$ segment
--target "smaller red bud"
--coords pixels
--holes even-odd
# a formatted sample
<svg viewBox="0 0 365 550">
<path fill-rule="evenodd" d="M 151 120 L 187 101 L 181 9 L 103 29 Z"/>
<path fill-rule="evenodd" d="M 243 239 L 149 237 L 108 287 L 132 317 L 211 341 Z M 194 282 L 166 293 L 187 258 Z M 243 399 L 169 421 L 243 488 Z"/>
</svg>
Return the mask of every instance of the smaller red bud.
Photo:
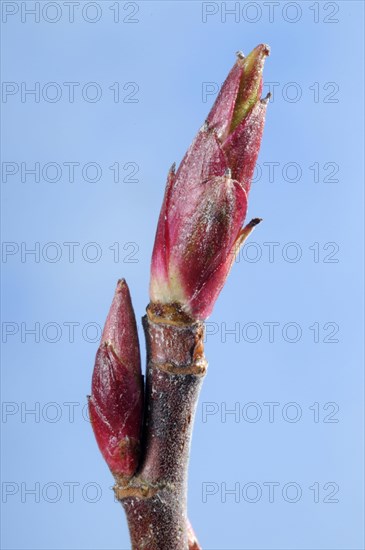
<svg viewBox="0 0 365 550">
<path fill-rule="evenodd" d="M 106 321 L 100 345 L 96 357 L 92 380 L 92 394 L 89 399 L 89 409 L 91 421 L 97 443 L 109 467 L 113 474 L 128 478 L 132 476 L 138 466 L 139 454 L 139 446 L 143 406 L 143 380 L 141 372 L 140 355 L 137 329 L 135 317 L 128 287 L 124 280 L 120 280 Z"/>
</svg>

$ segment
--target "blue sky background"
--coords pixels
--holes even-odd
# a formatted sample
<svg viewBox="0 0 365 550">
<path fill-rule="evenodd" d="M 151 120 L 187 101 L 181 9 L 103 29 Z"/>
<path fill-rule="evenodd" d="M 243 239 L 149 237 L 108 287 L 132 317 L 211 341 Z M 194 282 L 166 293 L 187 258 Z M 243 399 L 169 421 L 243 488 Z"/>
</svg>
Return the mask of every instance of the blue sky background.
<svg viewBox="0 0 365 550">
<path fill-rule="evenodd" d="M 23 11 L 36 3 L 2 2 L 2 237 L 3 241 L 2 472 L 2 546 L 8 550 L 128 549 L 129 539 L 123 511 L 113 500 L 111 476 L 97 448 L 89 424 L 83 415 L 98 339 L 118 278 L 127 278 L 138 319 L 143 315 L 148 299 L 149 262 L 167 171 L 173 161 L 179 162 L 214 101 L 215 94 L 203 95 L 223 81 L 239 49 L 247 53 L 261 41 L 272 46 L 264 71 L 265 82 L 275 83 L 259 159 L 260 168 L 250 196 L 249 217 L 264 217 L 237 262 L 209 320 L 206 346 L 209 368 L 197 412 L 190 467 L 189 514 L 204 550 L 359 550 L 363 548 L 363 111 L 363 2 L 281 2 L 277 7 L 260 2 L 79 2 L 71 23 L 65 2 L 39 3 L 39 22 Z M 22 170 L 21 162 L 28 168 L 40 163 L 40 181 Z M 39 102 L 21 92 L 39 83 Z M 76 82 L 74 103 L 69 101 L 67 82 Z M 120 165 L 120 182 L 115 182 L 110 166 Z M 78 162 L 72 182 L 66 163 Z M 269 482 L 276 483 L 274 497 L 269 499 Z M 269 163 L 277 163 L 273 179 L 269 177 Z M 271 339 L 268 323 L 277 323 Z M 90 103 L 98 89 L 101 100 Z M 35 256 L 24 251 L 40 247 Z M 235 16 L 224 12 L 237 6 Z M 114 102 L 118 82 L 120 101 Z M 73 262 L 68 251 L 74 242 Z M 234 408 L 239 417 L 225 413 Z M 114 21 L 119 3 L 119 22 Z"/>
</svg>

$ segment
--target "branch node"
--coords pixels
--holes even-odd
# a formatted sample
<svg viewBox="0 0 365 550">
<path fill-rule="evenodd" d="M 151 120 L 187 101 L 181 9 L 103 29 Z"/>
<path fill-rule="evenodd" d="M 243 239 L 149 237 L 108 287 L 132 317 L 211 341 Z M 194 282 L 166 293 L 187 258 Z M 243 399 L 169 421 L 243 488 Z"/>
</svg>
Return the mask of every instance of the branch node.
<svg viewBox="0 0 365 550">
<path fill-rule="evenodd" d="M 206 373 L 208 364 L 206 360 L 201 359 L 196 362 L 189 365 L 175 365 L 171 363 L 151 363 L 151 367 L 152 366 L 161 370 L 162 371 L 172 375 L 187 375 L 204 376 Z"/>
</svg>

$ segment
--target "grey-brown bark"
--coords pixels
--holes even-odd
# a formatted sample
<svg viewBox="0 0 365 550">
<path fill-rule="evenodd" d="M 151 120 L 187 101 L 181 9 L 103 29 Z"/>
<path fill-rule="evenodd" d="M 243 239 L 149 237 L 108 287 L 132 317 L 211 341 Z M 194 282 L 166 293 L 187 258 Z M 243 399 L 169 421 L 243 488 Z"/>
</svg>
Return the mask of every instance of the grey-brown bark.
<svg viewBox="0 0 365 550">
<path fill-rule="evenodd" d="M 147 373 L 143 446 L 141 464 L 135 476 L 125 485 L 122 480 L 117 481 L 115 488 L 116 495 L 123 505 L 127 515 L 133 550 L 175 550 L 200 549 L 188 526 L 186 501 L 189 454 L 194 417 L 200 390 L 207 366 L 203 347 L 204 325 L 200 323 L 188 324 L 189 319 L 156 316 L 149 308 L 143 322 L 146 337 L 147 357 Z"/>
</svg>

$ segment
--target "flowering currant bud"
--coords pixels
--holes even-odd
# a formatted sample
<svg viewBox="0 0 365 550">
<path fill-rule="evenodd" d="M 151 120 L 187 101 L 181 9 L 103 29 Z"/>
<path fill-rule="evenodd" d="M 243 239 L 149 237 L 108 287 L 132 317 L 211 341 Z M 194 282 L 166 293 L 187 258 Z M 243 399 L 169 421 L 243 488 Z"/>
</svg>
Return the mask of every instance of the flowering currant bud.
<svg viewBox="0 0 365 550">
<path fill-rule="evenodd" d="M 110 469 L 114 475 L 127 478 L 131 477 L 138 466 L 140 437 L 143 406 L 143 381 L 141 370 L 139 344 L 135 317 L 127 284 L 124 280 L 119 280 L 113 301 L 106 321 L 99 348 L 96 357 L 92 380 L 92 394 L 89 399 L 89 409 L 92 426 L 99 447 Z"/>
<path fill-rule="evenodd" d="M 247 199 L 261 142 L 268 98 L 261 101 L 263 64 L 270 49 L 265 45 L 259 45 L 246 58 L 240 53 L 221 90 L 206 121 L 184 157 L 176 173 L 174 165 L 170 170 L 158 225 L 152 259 L 150 291 L 151 307 L 157 310 L 182 312 L 191 319 L 203 320 L 209 316 L 226 279 L 238 250 L 253 228 L 261 220 L 256 218 L 242 229 L 247 210 Z"/>
</svg>

